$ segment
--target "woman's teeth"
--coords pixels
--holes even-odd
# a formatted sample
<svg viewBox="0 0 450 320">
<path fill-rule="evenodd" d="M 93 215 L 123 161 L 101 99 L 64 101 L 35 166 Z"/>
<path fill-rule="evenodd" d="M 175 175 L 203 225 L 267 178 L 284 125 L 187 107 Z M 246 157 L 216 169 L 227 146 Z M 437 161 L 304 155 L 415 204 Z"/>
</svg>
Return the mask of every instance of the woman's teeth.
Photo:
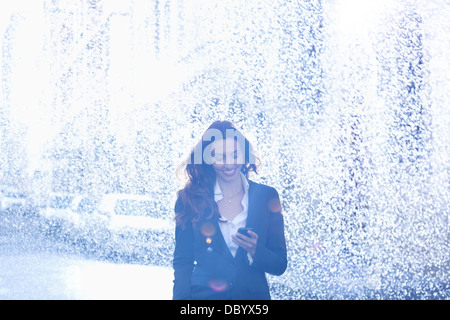
<svg viewBox="0 0 450 320">
<path fill-rule="evenodd" d="M 231 175 L 234 174 L 235 170 L 236 169 L 231 169 L 233 170 L 226 170 L 222 171 L 227 175 Z"/>
</svg>

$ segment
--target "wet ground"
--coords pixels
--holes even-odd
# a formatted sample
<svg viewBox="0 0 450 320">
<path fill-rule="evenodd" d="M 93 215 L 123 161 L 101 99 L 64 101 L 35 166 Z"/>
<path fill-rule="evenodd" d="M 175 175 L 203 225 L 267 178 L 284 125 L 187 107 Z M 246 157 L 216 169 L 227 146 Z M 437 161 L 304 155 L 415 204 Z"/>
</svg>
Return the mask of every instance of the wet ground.
<svg viewBox="0 0 450 320">
<path fill-rule="evenodd" d="M 172 281 L 172 269 L 167 266 L 158 266 L 135 261 L 127 262 L 123 259 L 113 259 L 98 254 L 101 250 L 87 252 L 81 248 L 47 235 L 40 231 L 40 221 L 38 217 L 30 215 L 7 212 L 2 212 L 0 219 L 0 300 L 71 299 L 155 299 L 161 300 L 171 299 Z"/>
</svg>

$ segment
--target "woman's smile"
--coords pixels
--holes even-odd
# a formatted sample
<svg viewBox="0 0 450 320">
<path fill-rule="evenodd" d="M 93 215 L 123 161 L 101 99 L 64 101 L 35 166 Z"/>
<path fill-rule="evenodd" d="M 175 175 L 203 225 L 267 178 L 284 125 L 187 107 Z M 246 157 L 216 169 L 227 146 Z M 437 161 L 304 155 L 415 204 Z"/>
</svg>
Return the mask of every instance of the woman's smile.
<svg viewBox="0 0 450 320">
<path fill-rule="evenodd" d="M 228 182 L 235 181 L 239 176 L 239 172 L 241 171 L 242 165 L 236 165 L 232 167 L 228 166 L 224 168 L 220 168 L 219 166 L 216 166 L 215 170 L 218 178 Z"/>
<path fill-rule="evenodd" d="M 231 169 L 225 169 L 221 171 L 227 176 L 230 177 L 234 175 L 236 173 L 237 169 L 236 167 Z"/>
</svg>

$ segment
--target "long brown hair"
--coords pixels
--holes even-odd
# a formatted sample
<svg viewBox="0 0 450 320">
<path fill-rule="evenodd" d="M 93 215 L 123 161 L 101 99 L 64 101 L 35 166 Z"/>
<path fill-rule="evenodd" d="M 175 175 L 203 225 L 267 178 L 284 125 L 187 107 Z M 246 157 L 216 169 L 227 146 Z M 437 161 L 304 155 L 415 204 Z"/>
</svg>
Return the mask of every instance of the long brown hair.
<svg viewBox="0 0 450 320">
<path fill-rule="evenodd" d="M 176 214 L 175 219 L 177 225 L 185 226 L 187 222 L 192 222 L 195 227 L 199 220 L 205 218 L 209 219 L 218 214 L 218 208 L 213 196 L 214 188 L 216 181 L 216 175 L 212 165 L 206 161 L 203 157 L 205 149 L 215 140 L 207 138 L 206 134 L 213 129 L 221 133 L 222 137 L 226 137 L 230 130 L 238 142 L 245 144 L 240 146 L 244 153 L 244 164 L 241 170 L 244 175 L 248 178 L 250 172 L 256 172 L 260 161 L 255 155 L 251 144 L 247 138 L 229 121 L 214 121 L 208 128 L 197 145 L 192 150 L 187 160 L 180 165 L 178 171 L 184 170 L 188 180 L 183 188 L 177 192 L 177 204 L 175 210 Z M 197 161 L 200 154 L 202 161 Z"/>
</svg>

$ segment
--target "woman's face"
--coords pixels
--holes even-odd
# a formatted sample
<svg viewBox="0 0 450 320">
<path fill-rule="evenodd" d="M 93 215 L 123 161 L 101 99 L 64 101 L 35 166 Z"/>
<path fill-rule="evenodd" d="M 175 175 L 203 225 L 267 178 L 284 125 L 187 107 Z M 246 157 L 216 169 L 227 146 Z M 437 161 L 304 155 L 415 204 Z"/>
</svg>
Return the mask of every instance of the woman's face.
<svg viewBox="0 0 450 320">
<path fill-rule="evenodd" d="M 213 167 L 215 171 L 217 178 L 221 179 L 226 182 L 230 182 L 235 180 L 239 178 L 240 172 L 242 167 L 244 163 L 244 157 L 241 149 L 239 144 L 234 138 L 229 138 L 225 140 L 219 140 L 212 142 L 213 157 Z"/>
</svg>

